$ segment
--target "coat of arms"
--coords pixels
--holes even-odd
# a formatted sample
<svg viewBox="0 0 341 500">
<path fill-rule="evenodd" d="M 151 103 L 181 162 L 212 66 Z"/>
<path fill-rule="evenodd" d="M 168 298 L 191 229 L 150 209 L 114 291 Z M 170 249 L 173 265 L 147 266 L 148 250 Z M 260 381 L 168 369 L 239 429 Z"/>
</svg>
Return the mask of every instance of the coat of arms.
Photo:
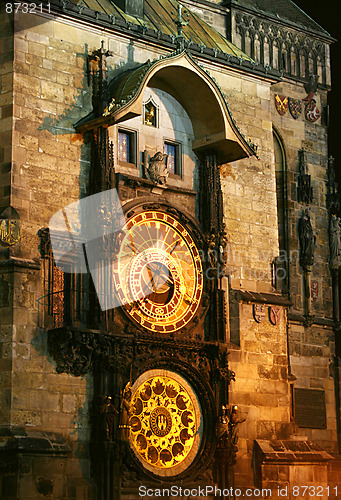
<svg viewBox="0 0 341 500">
<path fill-rule="evenodd" d="M 293 118 L 296 119 L 300 116 L 302 109 L 302 104 L 301 100 L 289 97 L 288 102 L 288 104 L 289 110 Z"/>
<path fill-rule="evenodd" d="M 279 322 L 280 318 L 280 308 L 272 306 L 268 308 L 269 316 L 269 320 L 271 324 L 275 326 Z"/>
<path fill-rule="evenodd" d="M 311 284 L 311 300 L 312 302 L 316 302 L 318 298 L 319 292 L 319 285 L 318 281 L 312 281 Z"/>
<path fill-rule="evenodd" d="M 305 108 L 305 116 L 308 121 L 313 122 L 317 121 L 320 118 L 321 114 L 320 110 L 318 109 L 317 104 L 315 99 L 311 99 L 306 103 Z"/>
<path fill-rule="evenodd" d="M 167 154 L 163 154 L 162 152 L 158 151 L 154 156 L 150 158 L 148 166 L 146 170 L 146 173 L 150 180 L 151 180 L 158 184 L 166 184 L 168 177 L 169 173 L 167 164 L 168 156 Z M 166 158 L 166 164 L 165 160 Z"/>
<path fill-rule="evenodd" d="M 253 304 L 253 316 L 256 322 L 259 323 L 265 319 L 265 306 L 260 304 Z"/>
<path fill-rule="evenodd" d="M 0 219 L 0 242 L 6 245 L 12 246 L 20 240 L 21 232 L 21 224 L 20 220 L 12 219 Z"/>
<path fill-rule="evenodd" d="M 278 113 L 283 116 L 287 111 L 288 109 L 288 98 L 284 96 L 277 94 L 275 94 L 275 106 Z"/>
</svg>

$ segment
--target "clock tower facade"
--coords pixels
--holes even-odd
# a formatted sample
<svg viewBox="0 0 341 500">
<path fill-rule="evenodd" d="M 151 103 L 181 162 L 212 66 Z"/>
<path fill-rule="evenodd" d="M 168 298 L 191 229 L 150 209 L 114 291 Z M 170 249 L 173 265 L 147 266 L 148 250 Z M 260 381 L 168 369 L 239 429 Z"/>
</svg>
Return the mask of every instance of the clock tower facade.
<svg viewBox="0 0 341 500">
<path fill-rule="evenodd" d="M 216 497 L 261 496 L 261 490 L 301 492 L 306 485 L 331 498 L 337 498 L 338 434 L 340 427 L 340 390 L 337 341 L 340 228 L 338 197 L 332 161 L 327 168 L 326 100 L 330 83 L 328 50 L 331 38 L 298 8 L 299 25 L 286 20 L 294 4 L 278 18 L 255 7 L 255 2 L 188 2 L 183 5 L 173 1 L 54 0 L 31 13 L 1 11 L 5 72 L 0 74 L 1 90 L 14 109 L 1 105 L 0 158 L 4 160 L 0 176 L 0 273 L 1 341 L 2 419 L 0 439 L 0 496 L 6 500 L 31 498 L 129 500 L 143 496 Z M 333 259 L 329 262 L 327 229 L 329 222 Z M 308 23 L 303 39 L 295 37 L 304 20 Z M 300 45 L 312 50 L 301 54 Z"/>
</svg>

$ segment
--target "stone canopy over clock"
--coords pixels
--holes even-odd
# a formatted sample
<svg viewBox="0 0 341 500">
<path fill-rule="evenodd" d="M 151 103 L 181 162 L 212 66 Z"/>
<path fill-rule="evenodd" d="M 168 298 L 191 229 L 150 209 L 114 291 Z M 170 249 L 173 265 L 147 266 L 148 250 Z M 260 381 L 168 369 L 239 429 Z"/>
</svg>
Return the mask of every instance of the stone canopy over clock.
<svg viewBox="0 0 341 500">
<path fill-rule="evenodd" d="M 115 290 L 127 316 L 137 324 L 150 332 L 165 334 L 178 332 L 190 322 L 196 314 L 200 304 L 203 292 L 203 270 L 199 251 L 189 228 L 181 223 L 176 216 L 166 211 L 146 209 L 137 212 L 128 219 L 123 229 L 122 241 L 113 274 Z"/>
</svg>

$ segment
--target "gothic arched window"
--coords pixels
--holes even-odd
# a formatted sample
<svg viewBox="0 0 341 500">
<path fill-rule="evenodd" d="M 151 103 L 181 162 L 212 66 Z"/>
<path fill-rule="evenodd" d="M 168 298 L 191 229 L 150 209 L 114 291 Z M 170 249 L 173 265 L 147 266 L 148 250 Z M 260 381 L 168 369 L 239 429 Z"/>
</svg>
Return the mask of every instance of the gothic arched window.
<svg viewBox="0 0 341 500">
<path fill-rule="evenodd" d="M 287 195 L 287 181 L 286 160 L 284 147 L 279 135 L 274 129 L 273 132 L 275 168 L 276 182 L 277 206 L 278 225 L 279 245 L 279 254 L 274 271 L 275 276 L 274 277 L 275 286 L 283 292 L 287 292 L 289 284 L 289 258 L 288 254 L 289 250 L 288 237 L 288 227 L 287 206 L 288 202 Z"/>
</svg>

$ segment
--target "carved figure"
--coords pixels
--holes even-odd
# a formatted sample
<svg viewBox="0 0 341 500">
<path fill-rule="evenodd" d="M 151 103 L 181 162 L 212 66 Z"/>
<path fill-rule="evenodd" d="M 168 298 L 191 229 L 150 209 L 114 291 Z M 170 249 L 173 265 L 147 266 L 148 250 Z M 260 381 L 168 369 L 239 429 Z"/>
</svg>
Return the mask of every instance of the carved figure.
<svg viewBox="0 0 341 500">
<path fill-rule="evenodd" d="M 104 434 L 106 439 L 108 440 L 112 440 L 113 438 L 113 427 L 115 416 L 116 415 L 118 415 L 118 411 L 116 409 L 113 404 L 112 399 L 110 396 L 105 396 L 102 404 L 100 410 L 101 413 L 104 414 Z"/>
<path fill-rule="evenodd" d="M 229 432 L 230 444 L 235 447 L 238 441 L 238 428 L 239 424 L 244 422 L 246 420 L 244 419 L 238 419 L 237 412 L 238 414 L 238 407 L 234 405 L 230 411 L 229 421 L 230 420 Z"/>
<path fill-rule="evenodd" d="M 150 102 L 145 107 L 145 124 L 153 126 L 155 126 L 156 122 L 155 110 L 155 106 Z"/>
<path fill-rule="evenodd" d="M 215 231 L 216 230 L 212 229 L 211 233 L 207 239 L 207 243 L 208 249 L 207 251 L 210 264 L 212 268 L 216 268 L 217 255 L 216 244 L 216 236 Z"/>
<path fill-rule="evenodd" d="M 237 444 L 238 440 L 238 426 L 246 420 L 244 419 L 239 419 L 237 414 L 239 410 L 237 406 L 228 407 L 222 406 L 221 409 L 221 413 L 218 420 L 217 427 L 218 453 L 221 452 L 225 455 L 218 455 L 222 458 L 230 465 L 234 465 L 236 458 L 236 454 L 238 450 Z"/>
<path fill-rule="evenodd" d="M 330 249 L 330 259 L 331 267 L 335 269 L 336 268 L 340 267 L 341 263 L 341 223 L 340 218 L 335 215 L 331 216 L 329 229 Z"/>
<path fill-rule="evenodd" d="M 159 151 L 154 156 L 150 158 L 148 167 L 147 168 L 147 176 L 153 181 L 159 184 L 166 184 L 168 177 L 169 173 L 167 163 L 168 155 L 163 153 Z M 166 164 L 165 161 L 165 157 L 166 159 Z"/>
<path fill-rule="evenodd" d="M 38 248 L 42 259 L 49 257 L 51 250 L 51 242 L 50 237 L 49 228 L 42 228 L 38 230 L 37 234 L 40 239 L 39 247 Z"/>
<path fill-rule="evenodd" d="M 227 414 L 227 410 L 225 406 L 221 406 L 221 413 L 218 419 L 217 429 L 216 431 L 218 442 L 226 446 L 227 444 L 229 428 L 229 419 Z"/>
<path fill-rule="evenodd" d="M 302 216 L 299 220 L 298 225 L 298 230 L 300 250 L 300 254 L 299 259 L 301 267 L 305 270 L 314 263 L 314 253 L 316 246 L 316 238 L 313 231 L 308 210 L 305 210 Z"/>
<path fill-rule="evenodd" d="M 131 399 L 132 395 L 131 386 L 131 382 L 128 382 L 123 391 L 122 395 L 120 411 L 120 422 L 119 426 L 120 430 L 120 439 L 128 442 L 129 436 L 129 432 L 130 428 L 129 421 L 130 417 Z"/>
</svg>

